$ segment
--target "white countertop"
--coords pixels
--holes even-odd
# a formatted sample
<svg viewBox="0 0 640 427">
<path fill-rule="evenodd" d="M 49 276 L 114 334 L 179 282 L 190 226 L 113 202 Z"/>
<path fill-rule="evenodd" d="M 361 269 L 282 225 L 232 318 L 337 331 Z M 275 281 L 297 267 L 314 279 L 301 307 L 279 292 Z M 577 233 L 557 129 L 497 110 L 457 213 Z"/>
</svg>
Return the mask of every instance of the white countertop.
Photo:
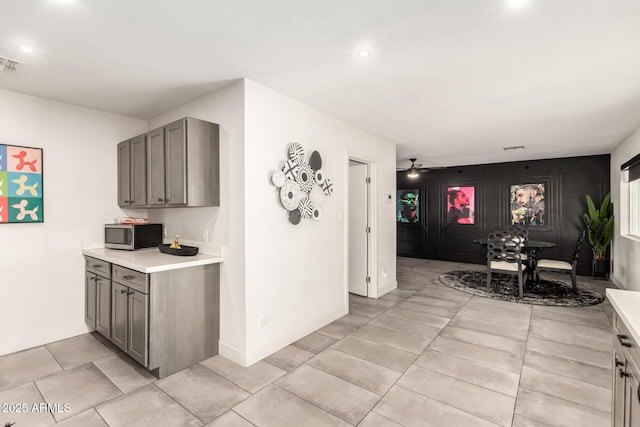
<svg viewBox="0 0 640 427">
<path fill-rule="evenodd" d="M 150 273 L 224 262 L 221 256 L 199 253 L 194 256 L 175 256 L 162 253 L 156 248 L 145 249 L 133 251 L 100 248 L 82 250 L 83 255 L 89 256 L 113 263 L 144 273 Z"/>
<path fill-rule="evenodd" d="M 636 343 L 640 343 L 640 292 L 615 289 L 606 289 L 606 295 L 618 315 L 625 325 L 636 342 Z"/>
</svg>

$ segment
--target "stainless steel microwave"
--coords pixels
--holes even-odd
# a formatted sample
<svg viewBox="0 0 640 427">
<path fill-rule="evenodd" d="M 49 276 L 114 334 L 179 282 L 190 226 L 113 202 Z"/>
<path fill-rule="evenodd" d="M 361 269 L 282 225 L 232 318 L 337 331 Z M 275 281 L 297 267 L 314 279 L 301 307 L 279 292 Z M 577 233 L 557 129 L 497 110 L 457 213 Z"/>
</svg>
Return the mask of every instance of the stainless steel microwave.
<svg viewBox="0 0 640 427">
<path fill-rule="evenodd" d="M 105 224 L 105 247 L 114 249 L 135 250 L 145 248 L 156 247 L 162 243 L 163 237 L 163 224 Z"/>
</svg>

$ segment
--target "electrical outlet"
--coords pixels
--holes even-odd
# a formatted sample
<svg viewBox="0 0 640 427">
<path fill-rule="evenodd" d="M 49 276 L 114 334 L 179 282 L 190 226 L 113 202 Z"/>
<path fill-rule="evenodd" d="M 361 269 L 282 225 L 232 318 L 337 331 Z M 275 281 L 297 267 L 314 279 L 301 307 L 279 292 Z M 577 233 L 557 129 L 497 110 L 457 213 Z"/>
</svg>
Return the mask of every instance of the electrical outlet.
<svg viewBox="0 0 640 427">
<path fill-rule="evenodd" d="M 265 328 L 269 324 L 269 320 L 268 316 L 264 315 L 261 315 L 259 320 L 260 322 L 260 326 L 261 328 Z"/>
</svg>

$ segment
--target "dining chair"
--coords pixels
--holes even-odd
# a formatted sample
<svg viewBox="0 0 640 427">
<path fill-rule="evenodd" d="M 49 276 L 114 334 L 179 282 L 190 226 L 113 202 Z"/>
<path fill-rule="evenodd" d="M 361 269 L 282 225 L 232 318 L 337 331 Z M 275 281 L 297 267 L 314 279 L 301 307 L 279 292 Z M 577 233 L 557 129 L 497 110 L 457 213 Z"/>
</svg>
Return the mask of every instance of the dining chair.
<svg viewBox="0 0 640 427">
<path fill-rule="evenodd" d="M 524 242 L 525 241 L 528 240 L 529 232 L 528 228 L 522 225 L 518 224 L 514 224 L 506 227 L 505 230 L 522 238 Z"/>
<path fill-rule="evenodd" d="M 487 241 L 487 290 L 491 290 L 492 273 L 496 272 L 516 275 L 518 279 L 519 293 L 520 300 L 523 298 L 524 274 L 527 268 L 520 256 L 520 252 L 522 245 L 522 237 L 510 234 L 503 231 L 497 231 L 489 234 Z"/>
<path fill-rule="evenodd" d="M 586 231 L 582 230 L 579 234 L 575 245 L 571 262 L 561 260 L 541 259 L 537 261 L 535 269 L 535 277 L 538 282 L 540 272 L 546 272 L 556 274 L 570 274 L 574 293 L 577 291 L 576 274 L 578 260 L 584 240 Z"/>
</svg>

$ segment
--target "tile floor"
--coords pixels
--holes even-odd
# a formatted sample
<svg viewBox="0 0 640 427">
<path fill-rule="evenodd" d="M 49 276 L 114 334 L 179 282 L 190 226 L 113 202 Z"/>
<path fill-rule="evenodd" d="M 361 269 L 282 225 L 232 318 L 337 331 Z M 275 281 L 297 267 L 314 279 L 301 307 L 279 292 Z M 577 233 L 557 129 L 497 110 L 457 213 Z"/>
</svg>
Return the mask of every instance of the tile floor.
<svg viewBox="0 0 640 427">
<path fill-rule="evenodd" d="M 439 274 L 456 268 L 483 267 L 405 258 L 398 258 L 398 289 L 376 300 L 350 296 L 350 313 L 246 369 L 218 356 L 158 381 L 98 336 L 88 334 L 0 357 L 0 404 L 27 404 L 27 413 L 15 413 L 21 406 L 3 407 L 14 412 L 0 412 L 0 426 L 14 422 L 16 426 L 155 426 L 390 426 L 609 426 L 611 390 L 611 307 L 608 302 L 587 308 L 564 308 L 523 305 L 475 297 L 442 286 L 437 279 Z M 601 292 L 612 283 L 579 277 L 579 284 Z M 65 412 L 65 402 L 72 410 Z"/>
</svg>

